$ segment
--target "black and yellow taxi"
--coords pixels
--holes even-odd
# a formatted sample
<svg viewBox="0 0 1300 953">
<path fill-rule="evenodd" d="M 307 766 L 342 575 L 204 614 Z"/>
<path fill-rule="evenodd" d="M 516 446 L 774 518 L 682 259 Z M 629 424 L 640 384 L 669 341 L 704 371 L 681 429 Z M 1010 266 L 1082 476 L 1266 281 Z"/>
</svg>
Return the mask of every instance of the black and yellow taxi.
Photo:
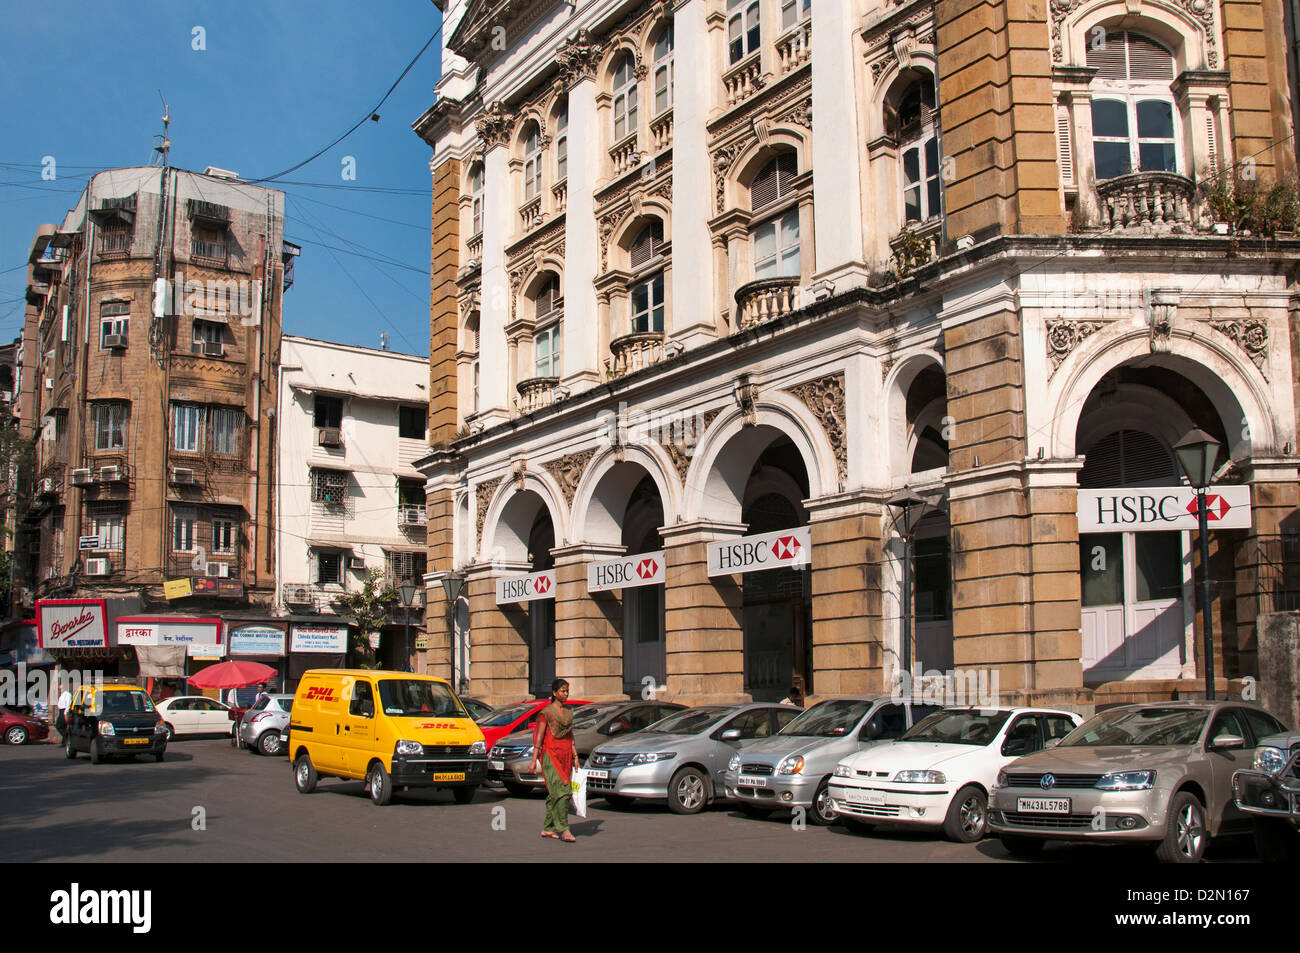
<svg viewBox="0 0 1300 953">
<path fill-rule="evenodd" d="M 166 726 L 148 694 L 139 686 L 128 684 L 97 684 L 80 686 L 74 694 L 64 741 L 65 756 L 73 760 L 81 750 L 88 752 L 92 763 L 98 764 L 108 757 L 150 754 L 158 761 L 164 761 L 167 742 Z"/>
</svg>

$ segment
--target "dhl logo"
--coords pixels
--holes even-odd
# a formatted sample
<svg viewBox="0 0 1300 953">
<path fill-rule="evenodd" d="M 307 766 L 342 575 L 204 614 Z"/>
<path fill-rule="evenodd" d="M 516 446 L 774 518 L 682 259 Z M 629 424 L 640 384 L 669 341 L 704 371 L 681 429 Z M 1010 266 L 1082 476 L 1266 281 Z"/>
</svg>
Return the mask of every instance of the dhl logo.
<svg viewBox="0 0 1300 953">
<path fill-rule="evenodd" d="M 422 729 L 454 729 L 458 726 L 453 723 L 440 722 L 438 723 L 422 723 L 419 727 Z"/>
<path fill-rule="evenodd" d="M 304 700 L 326 700 L 333 701 L 336 697 L 333 689 L 325 687 L 310 687 L 304 695 Z"/>
</svg>

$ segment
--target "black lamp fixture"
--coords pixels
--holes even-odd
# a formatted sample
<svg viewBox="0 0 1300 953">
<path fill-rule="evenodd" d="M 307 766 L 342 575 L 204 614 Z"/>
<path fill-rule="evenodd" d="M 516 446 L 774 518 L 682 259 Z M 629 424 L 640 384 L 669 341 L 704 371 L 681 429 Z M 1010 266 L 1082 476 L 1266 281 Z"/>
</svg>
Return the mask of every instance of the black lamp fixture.
<svg viewBox="0 0 1300 953">
<path fill-rule="evenodd" d="M 892 507 L 901 509 L 902 537 L 904 544 L 902 590 L 902 633 L 900 661 L 907 680 L 901 687 L 910 695 L 911 691 L 912 660 L 911 615 L 911 533 L 909 515 L 911 507 L 924 505 L 927 501 L 920 497 L 908 486 L 888 497 L 887 504 Z"/>
<path fill-rule="evenodd" d="M 1205 689 L 1207 700 L 1215 700 L 1214 677 L 1213 634 L 1210 600 L 1208 525 L 1206 490 L 1212 482 L 1220 443 L 1200 429 L 1194 429 L 1173 447 L 1179 464 L 1190 485 L 1196 490 L 1198 525 L 1200 541 L 1202 572 L 1201 588 L 1202 622 L 1204 635 Z"/>
<path fill-rule="evenodd" d="M 404 610 L 405 623 L 404 642 L 404 671 L 411 671 L 410 652 L 410 608 L 413 602 L 416 589 L 414 582 L 408 577 L 402 581 L 398 588 L 399 597 Z"/>
</svg>

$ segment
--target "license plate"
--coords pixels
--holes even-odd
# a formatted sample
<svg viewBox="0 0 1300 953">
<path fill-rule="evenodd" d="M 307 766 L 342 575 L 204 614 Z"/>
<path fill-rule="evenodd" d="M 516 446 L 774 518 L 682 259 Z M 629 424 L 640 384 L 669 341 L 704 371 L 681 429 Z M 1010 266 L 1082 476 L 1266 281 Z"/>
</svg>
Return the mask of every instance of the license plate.
<svg viewBox="0 0 1300 953">
<path fill-rule="evenodd" d="M 432 781 L 455 782 L 465 780 L 465 775 L 462 771 L 457 773 L 436 773 L 432 775 Z"/>
<path fill-rule="evenodd" d="M 1022 813 L 1049 814 L 1070 814 L 1070 799 L 1022 798 L 1017 800 L 1017 812 Z"/>
<path fill-rule="evenodd" d="M 144 745 L 149 744 L 149 739 L 143 738 L 130 738 L 126 739 L 123 739 L 123 743 L 129 745 Z"/>
<path fill-rule="evenodd" d="M 767 778 L 763 777 L 750 777 L 741 775 L 739 778 L 739 786 L 762 787 L 767 787 Z"/>
<path fill-rule="evenodd" d="M 505 769 L 505 765 L 503 761 L 489 761 L 489 769 L 497 771 L 502 771 Z"/>
<path fill-rule="evenodd" d="M 609 772 L 606 770 L 590 769 L 586 771 L 588 779 L 598 779 L 603 780 L 609 778 Z"/>
<path fill-rule="evenodd" d="M 873 806 L 883 806 L 885 803 L 885 797 L 884 792 L 851 788 L 846 789 L 846 800 L 851 803 Z"/>
</svg>

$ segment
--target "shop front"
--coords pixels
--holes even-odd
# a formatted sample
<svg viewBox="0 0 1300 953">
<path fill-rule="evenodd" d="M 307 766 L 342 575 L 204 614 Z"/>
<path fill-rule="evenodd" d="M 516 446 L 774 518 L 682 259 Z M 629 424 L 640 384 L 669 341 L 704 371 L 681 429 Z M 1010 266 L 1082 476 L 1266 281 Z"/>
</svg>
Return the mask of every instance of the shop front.
<svg viewBox="0 0 1300 953">
<path fill-rule="evenodd" d="M 272 687 L 275 691 L 288 691 L 288 623 L 273 621 L 238 622 L 227 619 L 229 658 L 256 662 L 276 669 L 277 676 Z M 240 703 L 251 702 L 251 698 L 239 697 Z"/>
<path fill-rule="evenodd" d="M 288 663 L 288 678 L 284 687 L 285 692 L 292 692 L 303 675 L 311 669 L 330 668 L 341 668 L 345 666 L 348 643 L 349 626 L 345 623 L 329 622 L 289 622 L 290 648 Z"/>
<path fill-rule="evenodd" d="M 222 660 L 227 652 L 221 619 L 165 616 L 122 616 L 115 619 L 114 636 L 117 644 L 134 652 L 137 657 L 140 677 L 146 680 L 146 688 L 161 698 L 177 694 L 199 694 L 188 686 L 187 679 L 208 666 Z"/>
</svg>

